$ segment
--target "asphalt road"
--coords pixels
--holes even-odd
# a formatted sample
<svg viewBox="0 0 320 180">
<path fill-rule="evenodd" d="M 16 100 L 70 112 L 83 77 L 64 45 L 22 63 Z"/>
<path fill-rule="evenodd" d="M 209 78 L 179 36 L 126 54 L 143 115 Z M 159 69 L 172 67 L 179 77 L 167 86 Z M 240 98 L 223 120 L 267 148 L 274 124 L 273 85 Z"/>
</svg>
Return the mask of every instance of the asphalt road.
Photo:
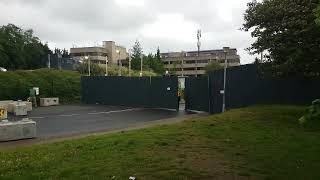
<svg viewBox="0 0 320 180">
<path fill-rule="evenodd" d="M 99 105 L 75 105 L 70 106 L 66 106 L 40 107 L 33 110 L 27 117 L 37 122 L 37 134 L 38 138 L 48 138 L 70 136 L 91 133 L 91 132 L 110 131 L 129 128 L 135 125 L 152 121 L 177 117 L 186 115 L 186 112 L 182 111 L 173 111 L 157 109 L 132 108 L 126 107 L 103 106 Z"/>
</svg>

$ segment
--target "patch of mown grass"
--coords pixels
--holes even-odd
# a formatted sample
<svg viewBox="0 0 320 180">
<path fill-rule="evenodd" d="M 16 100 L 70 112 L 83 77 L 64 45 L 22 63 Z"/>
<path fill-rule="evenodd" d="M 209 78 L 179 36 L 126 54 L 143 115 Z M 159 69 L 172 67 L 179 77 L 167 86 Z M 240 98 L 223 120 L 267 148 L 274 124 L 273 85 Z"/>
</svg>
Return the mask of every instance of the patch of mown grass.
<svg viewBox="0 0 320 180">
<path fill-rule="evenodd" d="M 286 106 L 258 106 L 234 110 L 222 114 L 189 120 L 178 124 L 161 126 L 145 129 L 107 135 L 93 136 L 77 140 L 71 140 L 50 144 L 36 145 L 29 147 L 12 150 L 1 150 L 0 155 L 0 178 L 9 179 L 108 179 L 116 176 L 112 179 L 126 179 L 130 176 L 135 176 L 140 179 L 212 179 L 216 178 L 225 179 L 243 178 L 258 179 L 320 179 L 319 169 L 320 165 L 320 132 L 309 132 L 299 126 L 297 120 L 303 112 L 304 107 Z"/>
</svg>

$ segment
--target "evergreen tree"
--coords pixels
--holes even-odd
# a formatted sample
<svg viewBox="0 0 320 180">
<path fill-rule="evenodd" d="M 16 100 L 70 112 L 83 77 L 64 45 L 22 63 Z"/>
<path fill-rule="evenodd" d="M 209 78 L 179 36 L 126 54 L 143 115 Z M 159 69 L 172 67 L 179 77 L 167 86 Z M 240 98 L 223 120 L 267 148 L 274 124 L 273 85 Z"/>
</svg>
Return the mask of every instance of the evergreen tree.
<svg viewBox="0 0 320 180">
<path fill-rule="evenodd" d="M 136 40 L 134 45 L 132 49 L 131 59 L 131 63 L 132 69 L 137 70 L 141 69 L 140 68 L 141 62 L 142 48 L 140 42 L 137 40 Z"/>
</svg>

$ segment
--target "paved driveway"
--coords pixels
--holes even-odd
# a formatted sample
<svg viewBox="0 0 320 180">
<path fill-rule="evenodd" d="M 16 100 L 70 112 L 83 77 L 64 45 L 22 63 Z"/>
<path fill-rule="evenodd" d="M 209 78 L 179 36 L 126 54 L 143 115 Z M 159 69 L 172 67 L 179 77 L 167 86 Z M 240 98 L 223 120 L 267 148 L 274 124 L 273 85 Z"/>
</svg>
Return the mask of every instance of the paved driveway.
<svg viewBox="0 0 320 180">
<path fill-rule="evenodd" d="M 132 108 L 126 107 L 120 107 L 96 105 L 71 105 L 65 106 L 42 107 L 34 109 L 28 116 L 31 119 L 37 122 L 37 136 L 40 138 L 47 138 L 68 136 L 84 134 L 93 132 L 118 130 L 132 127 L 138 124 L 141 124 L 152 121 L 177 117 L 185 115 L 187 114 L 183 111 L 173 111 L 157 109 Z"/>
</svg>

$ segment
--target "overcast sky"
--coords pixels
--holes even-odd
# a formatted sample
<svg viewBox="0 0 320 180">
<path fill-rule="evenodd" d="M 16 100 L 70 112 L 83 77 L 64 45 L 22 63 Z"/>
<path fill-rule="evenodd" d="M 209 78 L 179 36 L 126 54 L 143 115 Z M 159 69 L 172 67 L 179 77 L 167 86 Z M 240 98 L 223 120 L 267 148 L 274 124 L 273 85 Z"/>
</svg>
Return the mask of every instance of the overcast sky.
<svg viewBox="0 0 320 180">
<path fill-rule="evenodd" d="M 217 49 L 227 46 L 238 49 L 242 64 L 253 62 L 254 58 L 245 51 L 245 48 L 249 47 L 253 40 L 248 32 L 244 32 L 239 30 L 243 22 L 243 14 L 246 8 L 246 4 L 251 0 L 0 0 L 0 25 L 4 25 L 12 23 L 23 28 L 32 28 L 37 36 L 44 42 L 48 42 L 50 48 L 56 47 L 70 49 L 73 45 L 82 46 L 92 46 L 97 43 L 100 45 L 102 40 L 113 40 L 117 43 L 124 46 L 128 49 L 132 47 L 136 39 L 140 41 L 145 53 L 154 52 L 159 45 L 161 52 L 189 50 L 196 50 L 196 35 L 197 29 L 202 29 L 202 45 L 201 49 Z"/>
</svg>

